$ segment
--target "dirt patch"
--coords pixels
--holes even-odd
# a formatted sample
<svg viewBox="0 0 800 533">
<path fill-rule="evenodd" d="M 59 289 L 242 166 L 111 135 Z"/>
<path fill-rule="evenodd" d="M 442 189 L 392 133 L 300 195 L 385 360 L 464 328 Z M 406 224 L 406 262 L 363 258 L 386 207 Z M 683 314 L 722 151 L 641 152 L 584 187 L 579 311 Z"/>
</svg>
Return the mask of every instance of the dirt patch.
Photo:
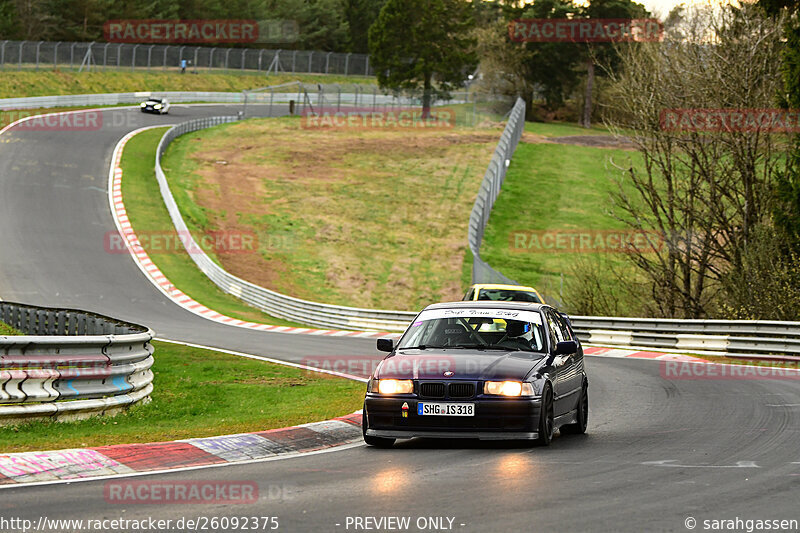
<svg viewBox="0 0 800 533">
<path fill-rule="evenodd" d="M 282 251 L 260 249 L 258 253 L 216 254 L 224 269 L 253 283 L 294 296 L 323 302 L 367 307 L 417 309 L 421 303 L 457 299 L 462 296 L 461 269 L 466 251 L 464 229 L 477 190 L 502 130 L 477 129 L 402 131 L 343 131 L 339 129 L 305 129 L 287 121 L 240 123 L 227 128 L 224 135 L 203 137 L 188 156 L 198 164 L 193 199 L 204 211 L 210 230 L 228 232 L 287 233 L 292 244 Z"/>
<path fill-rule="evenodd" d="M 580 146 L 611 149 L 634 150 L 636 149 L 635 145 L 628 139 L 624 137 L 615 137 L 611 135 L 577 135 L 557 137 L 548 137 L 541 135 L 528 132 L 524 132 L 521 138 L 523 142 L 534 144 L 539 143 L 547 143 L 566 144 Z"/>
</svg>

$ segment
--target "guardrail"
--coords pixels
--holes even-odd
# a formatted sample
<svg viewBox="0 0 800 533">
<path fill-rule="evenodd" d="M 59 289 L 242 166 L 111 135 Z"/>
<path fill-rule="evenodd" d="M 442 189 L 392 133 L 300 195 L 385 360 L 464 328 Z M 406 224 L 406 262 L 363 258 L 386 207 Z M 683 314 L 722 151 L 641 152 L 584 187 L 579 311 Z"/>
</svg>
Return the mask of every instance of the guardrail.
<svg viewBox="0 0 800 533">
<path fill-rule="evenodd" d="M 731 321 L 709 320 L 649 319 L 575 316 L 570 318 L 581 341 L 596 344 L 651 347 L 665 350 L 712 351 L 728 354 L 800 354 L 800 322 Z M 410 312 L 365 309 L 316 303 L 291 297 L 260 287 L 228 273 L 203 253 L 191 253 L 191 257 L 202 271 L 224 291 L 271 315 L 312 325 L 331 328 L 403 331 L 415 314 Z M 505 176 L 506 162 L 512 155 L 524 127 L 524 102 L 518 99 L 487 171 L 470 220 L 470 245 L 478 265 L 473 267 L 473 276 L 489 274 L 496 277 L 477 277 L 482 281 L 501 281 L 514 283 L 481 260 L 477 252 L 493 204 L 496 199 Z M 198 119 L 171 128 L 160 141 L 156 159 L 156 173 L 167 208 L 178 231 L 188 235 L 188 229 L 175 203 L 160 165 L 160 159 L 170 142 L 182 134 L 219 124 L 235 121 L 239 117 L 217 117 L 210 119 Z M 200 249 L 196 242 L 191 242 L 195 249 Z"/>
<path fill-rule="evenodd" d="M 117 412 L 135 403 L 147 401 L 153 389 L 152 380 L 153 349 L 150 342 L 155 333 L 148 328 L 79 310 L 46 308 L 10 302 L 0 302 L 0 319 L 24 335 L 0 337 L 0 426 L 40 418 L 66 420 Z"/>
<path fill-rule="evenodd" d="M 494 204 L 499 194 L 505 178 L 507 169 L 509 165 L 524 128 L 526 106 L 524 100 L 518 98 L 511 111 L 506 125 L 485 174 L 470 216 L 468 231 L 468 245 L 473 256 L 472 283 L 497 283 L 518 284 L 493 268 L 480 257 L 480 248 L 485 230 Z"/>
<path fill-rule="evenodd" d="M 290 100 L 298 98 L 295 91 L 278 92 L 258 95 L 251 92 L 205 92 L 145 91 L 143 92 L 92 94 L 44 96 L 38 97 L 25 97 L 0 99 L 0 109 L 6 110 L 60 107 L 132 105 L 138 104 L 151 95 L 166 98 L 172 103 L 207 102 L 212 103 L 243 104 L 247 101 L 250 104 L 288 103 Z M 375 91 L 375 99 L 382 102 L 393 97 L 377 93 L 377 88 L 373 86 L 361 86 L 355 85 L 352 93 L 341 95 L 351 99 L 367 94 L 371 96 Z"/>
<path fill-rule="evenodd" d="M 791 356 L 800 356 L 800 322 L 729 320 L 645 319 L 637 318 L 572 316 L 571 321 L 579 338 L 585 342 L 618 346 L 638 346 L 672 350 L 693 351 L 709 351 L 727 354 L 779 354 Z"/>
</svg>

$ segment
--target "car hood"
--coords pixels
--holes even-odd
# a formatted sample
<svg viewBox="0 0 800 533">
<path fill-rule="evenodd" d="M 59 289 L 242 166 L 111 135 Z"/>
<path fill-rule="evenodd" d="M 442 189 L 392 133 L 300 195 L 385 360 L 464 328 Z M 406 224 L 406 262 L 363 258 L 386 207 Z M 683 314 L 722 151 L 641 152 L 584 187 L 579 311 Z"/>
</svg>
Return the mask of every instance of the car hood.
<svg viewBox="0 0 800 533">
<path fill-rule="evenodd" d="M 518 351 L 506 352 L 491 350 L 475 350 L 453 349 L 451 350 L 403 350 L 387 356 L 376 369 L 375 377 L 379 379 L 440 379 L 483 380 L 521 380 L 545 361 L 544 354 Z"/>
</svg>

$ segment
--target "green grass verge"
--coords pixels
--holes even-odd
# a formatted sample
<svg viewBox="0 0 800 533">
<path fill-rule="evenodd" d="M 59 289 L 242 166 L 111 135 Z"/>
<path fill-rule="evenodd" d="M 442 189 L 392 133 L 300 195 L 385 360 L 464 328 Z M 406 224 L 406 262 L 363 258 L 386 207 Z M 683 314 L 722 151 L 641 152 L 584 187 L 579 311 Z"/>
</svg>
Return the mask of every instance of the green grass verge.
<svg viewBox="0 0 800 533">
<path fill-rule="evenodd" d="M 177 72 L 109 71 L 101 71 L 80 73 L 45 70 L 35 72 L 4 69 L 0 79 L 0 98 L 14 98 L 19 97 L 149 91 L 182 91 L 235 92 L 296 81 L 312 84 L 375 84 L 375 78 L 371 77 L 309 74 L 286 74 L 268 75 L 252 73 L 242 74 L 224 74 L 206 73 L 181 75 Z"/>
<path fill-rule="evenodd" d="M 122 190 L 127 213 L 133 227 L 151 259 L 173 285 L 200 303 L 225 315 L 245 320 L 276 325 L 303 326 L 296 323 L 270 316 L 223 292 L 200 271 L 184 249 L 165 246 L 165 236 L 175 235 L 174 227 L 162 199 L 154 173 L 154 156 L 157 146 L 167 127 L 149 130 L 135 136 L 127 143 L 124 149 L 121 164 L 123 171 Z M 180 197 L 181 191 L 173 187 L 173 192 Z M 174 236 L 168 242 L 176 242 Z"/>
<path fill-rule="evenodd" d="M 155 341 L 154 389 L 151 403 L 135 406 L 114 417 L 99 417 L 73 422 L 37 422 L 11 427 L 0 427 L 0 449 L 2 453 L 115 444 L 153 442 L 245 432 L 259 431 L 324 420 L 351 413 L 362 406 L 365 385 L 358 382 L 213 351 Z"/>
<path fill-rule="evenodd" d="M 611 135 L 611 132 L 602 124 L 596 124 L 588 129 L 573 123 L 553 122 L 544 123 L 540 122 L 526 122 L 524 131 L 546 137 L 551 137 L 597 135 Z"/>
<path fill-rule="evenodd" d="M 191 230 L 203 232 L 245 228 L 258 233 L 259 254 L 224 258 L 226 270 L 257 284 L 292 296 L 327 303 L 360 307 L 415 310 L 432 302 L 460 299 L 464 291 L 462 271 L 467 268 L 465 228 L 484 171 L 501 132 L 496 123 L 488 128 L 459 127 L 442 130 L 417 130 L 303 127 L 302 118 L 253 119 L 183 136 L 170 145 L 162 164 L 175 192 L 177 202 Z"/>
<path fill-rule="evenodd" d="M 555 302 L 560 300 L 568 310 L 571 299 L 569 279 L 576 264 L 586 261 L 621 266 L 626 264 L 623 254 L 607 253 L 555 253 L 536 246 L 530 247 L 531 241 L 514 242 L 516 232 L 537 231 L 539 235 L 559 235 L 559 230 L 567 230 L 564 234 L 585 233 L 593 235 L 600 231 L 625 229 L 625 225 L 614 218 L 611 213 L 610 194 L 618 188 L 609 163 L 610 157 L 618 164 L 641 164 L 638 152 L 546 143 L 537 144 L 521 142 L 518 146 L 501 193 L 496 201 L 486 230 L 481 252 L 482 258 L 507 276 L 523 284 L 534 286 Z M 546 129 L 559 136 L 570 128 L 565 125 L 559 133 L 546 124 L 547 128 L 534 127 L 539 134 Z M 617 281 L 609 275 L 605 281 L 612 292 Z"/>
<path fill-rule="evenodd" d="M 8 325 L 3 322 L 0 322 L 0 336 L 11 336 L 22 335 L 22 333 Z"/>
</svg>

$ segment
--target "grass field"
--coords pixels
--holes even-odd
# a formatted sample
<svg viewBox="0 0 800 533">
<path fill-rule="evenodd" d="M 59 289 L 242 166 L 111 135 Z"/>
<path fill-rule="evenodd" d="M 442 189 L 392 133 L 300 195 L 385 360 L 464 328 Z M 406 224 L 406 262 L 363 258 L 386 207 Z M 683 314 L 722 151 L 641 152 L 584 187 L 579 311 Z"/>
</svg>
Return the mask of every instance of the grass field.
<svg viewBox="0 0 800 533">
<path fill-rule="evenodd" d="M 78 94 L 89 94 L 148 91 L 192 91 L 233 92 L 296 81 L 312 84 L 322 83 L 333 84 L 375 84 L 375 78 L 370 77 L 310 74 L 274 74 L 268 75 L 252 73 L 244 74 L 218 74 L 206 73 L 181 75 L 177 72 L 109 71 L 100 71 L 80 73 L 45 70 L 36 72 L 28 71 L 18 71 L 6 69 L 0 77 L 0 98 Z"/>
<path fill-rule="evenodd" d="M 163 164 L 187 223 L 196 231 L 257 232 L 260 254 L 232 254 L 219 258 L 228 271 L 263 286 L 301 298 L 360 307 L 413 310 L 435 301 L 459 299 L 463 293 L 462 275 L 466 249 L 466 225 L 475 195 L 501 131 L 500 127 L 421 130 L 334 128 L 303 128 L 301 117 L 251 120 L 183 136 L 170 146 Z"/>
<path fill-rule="evenodd" d="M 12 427 L 0 427 L 0 453 L 131 443 L 151 442 L 264 430 L 323 420 L 351 413 L 361 407 L 364 393 L 364 384 L 282 365 L 272 364 L 213 351 L 159 342 L 155 342 L 154 390 L 151 403 L 136 406 L 114 417 L 99 417 L 73 422 L 38 422 Z"/>
<path fill-rule="evenodd" d="M 176 243 L 175 231 L 159 191 L 153 168 L 156 148 L 167 127 L 148 130 L 130 139 L 124 149 L 121 163 L 123 170 L 122 189 L 126 210 L 132 224 L 149 256 L 170 281 L 175 286 L 202 304 L 223 314 L 244 320 L 270 324 L 295 326 L 299 324 L 273 317 L 245 304 L 238 299 L 223 292 L 200 271 L 185 250 L 179 246 L 168 246 L 164 243 Z M 173 186 L 174 194 L 181 193 Z"/>
</svg>

